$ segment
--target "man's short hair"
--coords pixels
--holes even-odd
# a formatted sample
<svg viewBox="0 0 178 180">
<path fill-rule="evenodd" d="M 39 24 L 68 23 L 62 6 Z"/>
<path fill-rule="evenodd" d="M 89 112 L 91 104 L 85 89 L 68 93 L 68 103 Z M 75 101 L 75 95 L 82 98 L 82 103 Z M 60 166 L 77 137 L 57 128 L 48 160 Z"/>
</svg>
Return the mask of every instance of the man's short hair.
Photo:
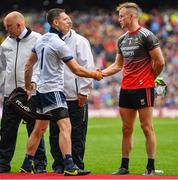
<svg viewBox="0 0 178 180">
<path fill-rule="evenodd" d="M 52 9 L 47 12 L 46 19 L 49 24 L 52 25 L 54 19 L 58 18 L 61 13 L 65 12 L 65 9 L 55 8 L 53 9 Z"/>
<path fill-rule="evenodd" d="M 118 5 L 120 6 L 117 6 L 116 10 L 119 11 L 120 11 L 120 9 L 124 8 L 131 9 L 135 9 L 138 13 L 140 10 L 139 6 L 135 3 L 131 2 L 126 2 L 124 3 Z"/>
</svg>

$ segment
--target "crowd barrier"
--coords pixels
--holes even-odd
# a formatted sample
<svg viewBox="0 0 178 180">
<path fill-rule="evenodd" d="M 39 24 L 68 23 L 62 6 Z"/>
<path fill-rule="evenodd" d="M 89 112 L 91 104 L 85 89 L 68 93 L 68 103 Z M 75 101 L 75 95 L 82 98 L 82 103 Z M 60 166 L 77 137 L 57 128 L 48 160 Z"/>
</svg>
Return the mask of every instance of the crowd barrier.
<svg viewBox="0 0 178 180">
<path fill-rule="evenodd" d="M 89 117 L 118 117 L 119 115 L 118 109 L 116 108 L 112 108 L 110 109 L 89 109 Z M 174 118 L 172 119 L 178 118 L 178 108 L 154 108 L 153 115 L 154 117 L 167 118 Z"/>
<path fill-rule="evenodd" d="M 90 118 L 99 117 L 118 117 L 119 115 L 118 109 L 116 108 L 108 108 L 110 109 L 106 108 L 108 109 L 89 109 L 89 116 Z M 174 118 L 172 119 L 178 118 L 178 108 L 154 108 L 153 115 L 154 117 L 167 118 Z M 2 116 L 2 109 L 0 106 L 0 119 Z"/>
</svg>

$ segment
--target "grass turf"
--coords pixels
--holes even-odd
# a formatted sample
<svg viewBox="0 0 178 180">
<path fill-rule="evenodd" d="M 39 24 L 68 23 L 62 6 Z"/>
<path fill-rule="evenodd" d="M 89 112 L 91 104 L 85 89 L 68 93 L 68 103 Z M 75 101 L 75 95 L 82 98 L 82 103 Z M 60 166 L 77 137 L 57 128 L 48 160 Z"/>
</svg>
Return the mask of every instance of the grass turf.
<svg viewBox="0 0 178 180">
<path fill-rule="evenodd" d="M 121 140 L 122 136 L 121 131 L 121 122 L 119 118 L 94 118 L 89 120 L 88 129 L 87 141 L 86 145 L 85 160 L 86 169 L 91 170 L 93 174 L 111 174 L 114 170 L 118 168 L 120 164 L 121 154 Z M 154 123 L 157 139 L 156 169 L 160 169 L 164 171 L 164 175 L 173 176 L 178 175 L 178 139 L 178 133 L 177 135 L 178 127 L 178 121 L 171 119 L 161 119 L 155 118 Z M 134 138 L 133 149 L 130 158 L 130 174 L 143 174 L 146 166 L 147 160 L 145 149 L 145 142 L 143 134 L 140 125 L 139 121 L 137 120 L 134 131 Z M 19 129 L 16 150 L 13 159 L 11 163 L 12 168 L 12 172 L 18 172 L 20 166 L 23 160 L 26 146 L 26 142 L 27 136 L 25 125 L 21 125 Z M 48 130 L 45 134 L 45 139 L 47 152 L 48 162 L 48 171 L 51 171 L 52 158 L 50 154 L 49 147 L 49 143 L 48 139 L 49 135 Z"/>
</svg>

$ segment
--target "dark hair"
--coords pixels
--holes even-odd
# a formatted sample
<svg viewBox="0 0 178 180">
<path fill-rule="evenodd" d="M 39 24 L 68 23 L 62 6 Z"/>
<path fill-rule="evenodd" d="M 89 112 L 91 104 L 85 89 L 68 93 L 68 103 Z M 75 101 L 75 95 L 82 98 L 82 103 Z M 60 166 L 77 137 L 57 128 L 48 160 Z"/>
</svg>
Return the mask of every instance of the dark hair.
<svg viewBox="0 0 178 180">
<path fill-rule="evenodd" d="M 46 19 L 49 24 L 52 25 L 54 19 L 59 17 L 59 15 L 64 12 L 65 12 L 65 9 L 53 8 L 55 9 L 51 9 L 47 12 Z"/>
</svg>

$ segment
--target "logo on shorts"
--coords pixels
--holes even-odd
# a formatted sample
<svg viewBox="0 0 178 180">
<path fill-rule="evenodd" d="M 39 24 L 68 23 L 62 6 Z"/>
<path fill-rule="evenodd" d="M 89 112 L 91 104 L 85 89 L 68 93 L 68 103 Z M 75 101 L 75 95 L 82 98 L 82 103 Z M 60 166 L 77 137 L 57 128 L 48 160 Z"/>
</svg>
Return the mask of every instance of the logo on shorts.
<svg viewBox="0 0 178 180">
<path fill-rule="evenodd" d="M 144 99 L 140 99 L 140 102 L 142 106 L 145 105 L 145 100 Z"/>
</svg>

